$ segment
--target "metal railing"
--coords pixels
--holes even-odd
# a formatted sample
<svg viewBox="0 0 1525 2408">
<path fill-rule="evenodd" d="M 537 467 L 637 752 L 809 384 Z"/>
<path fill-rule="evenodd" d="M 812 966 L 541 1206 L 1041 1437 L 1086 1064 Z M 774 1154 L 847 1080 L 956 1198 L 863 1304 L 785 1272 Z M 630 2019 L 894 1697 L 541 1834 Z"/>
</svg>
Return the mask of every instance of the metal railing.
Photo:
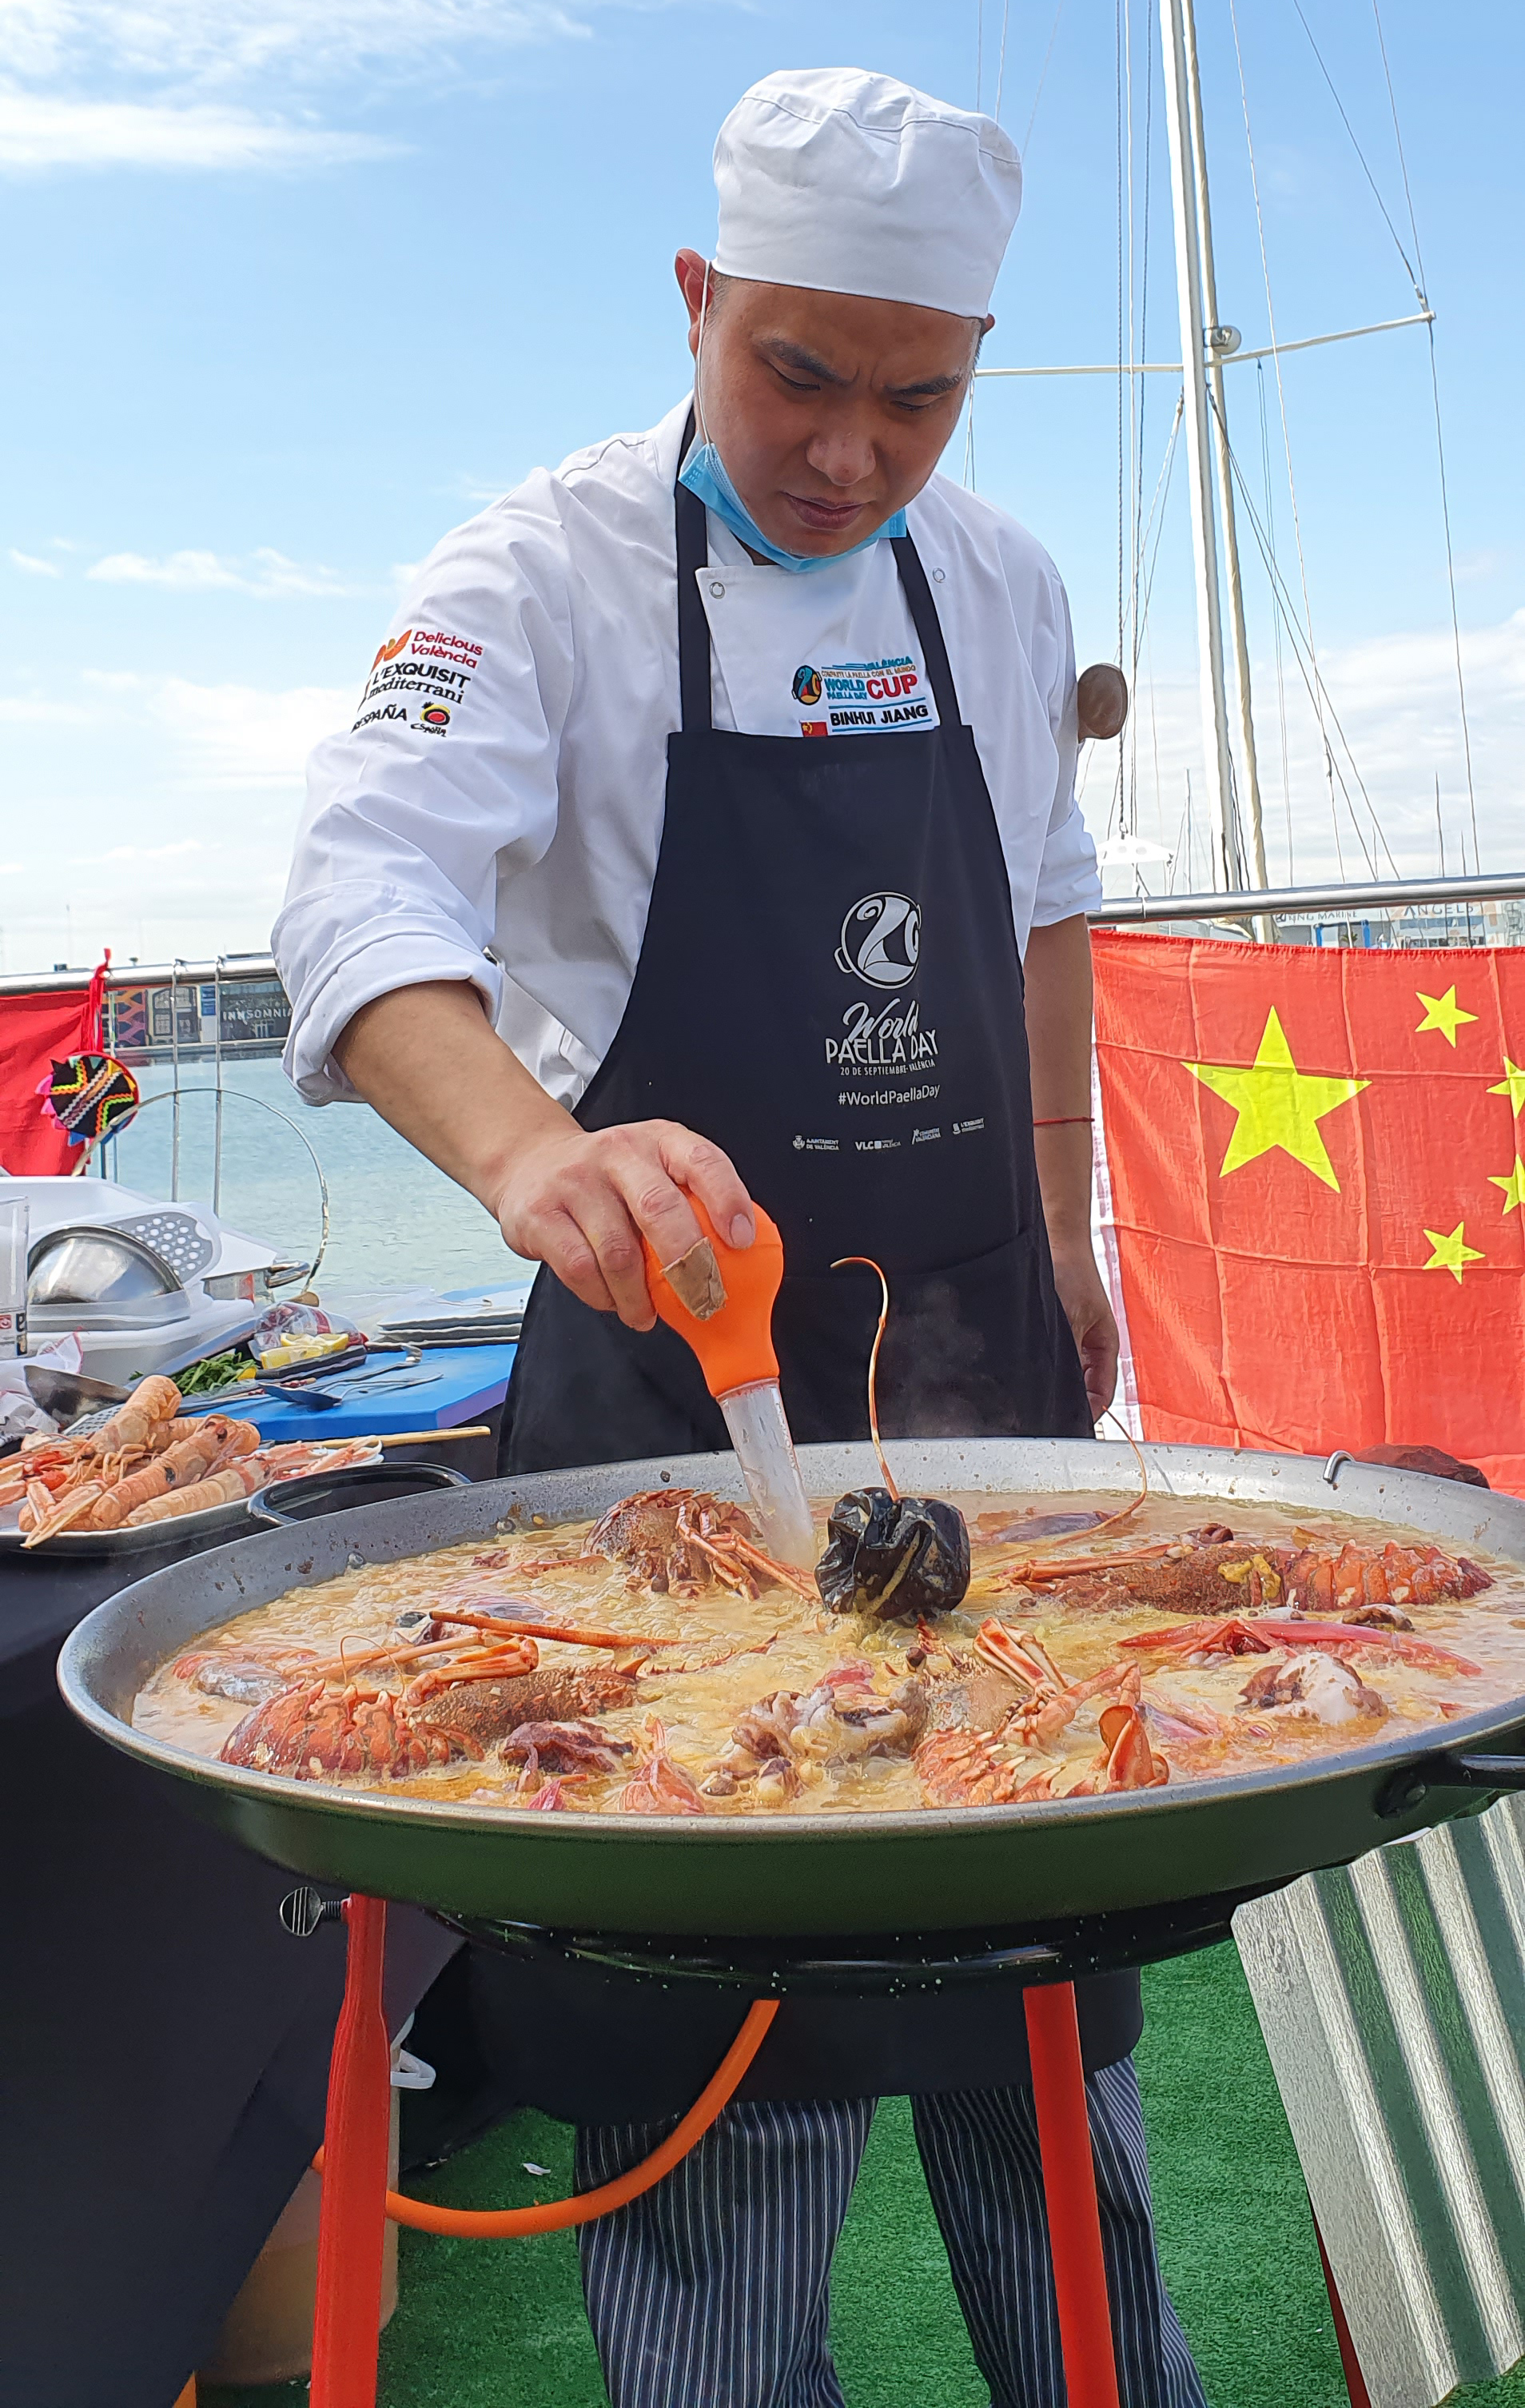
<svg viewBox="0 0 1525 2408">
<path fill-rule="evenodd" d="M 1110 897 L 1087 914 L 1093 926 L 1128 925 L 1177 921 L 1248 922 L 1260 917 L 1329 915 L 1343 918 L 1368 911 L 1402 911 L 1417 906 L 1461 906 L 1525 898 L 1525 869 L 1461 878 L 1359 882 L 1336 882 L 1276 888 Z M 110 988 L 176 984 L 186 989 L 219 979 L 229 983 L 276 979 L 278 972 L 270 953 L 248 953 L 201 961 L 183 959 L 177 963 L 112 965 L 106 982 Z M 88 983 L 91 969 L 83 966 L 60 970 L 0 976 L 0 996 L 76 990 Z"/>
<path fill-rule="evenodd" d="M 266 953 L 234 954 L 202 960 L 182 959 L 175 962 L 112 964 L 105 981 L 109 989 L 177 985 L 188 991 L 202 983 L 235 983 L 272 979 L 278 975 L 273 956 Z M 0 975 L 0 995 L 74 991 L 88 985 L 93 970 L 93 963 L 51 970 Z"/>
<path fill-rule="evenodd" d="M 1331 915 L 1341 918 L 1370 911 L 1403 911 L 1418 906 L 1471 905 L 1525 897 L 1525 870 L 1460 878 L 1360 882 L 1347 882 L 1233 892 L 1139 896 L 1106 899 L 1088 914 L 1092 925 L 1125 925 L 1190 920 L 1247 922 L 1259 918 Z"/>
</svg>

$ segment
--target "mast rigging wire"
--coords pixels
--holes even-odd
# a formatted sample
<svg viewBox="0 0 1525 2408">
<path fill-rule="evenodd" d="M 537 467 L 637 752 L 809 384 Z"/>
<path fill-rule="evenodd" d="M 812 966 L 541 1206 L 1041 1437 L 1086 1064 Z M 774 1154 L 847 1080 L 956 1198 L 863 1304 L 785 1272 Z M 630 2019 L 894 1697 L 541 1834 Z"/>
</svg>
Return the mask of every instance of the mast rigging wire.
<svg viewBox="0 0 1525 2408">
<path fill-rule="evenodd" d="M 1439 481 L 1456 672 L 1475 866 L 1480 867 L 1474 773 L 1459 622 L 1447 479 L 1432 313 L 1427 326 Z M 1371 1 L 1418 275 L 1416 286 L 1423 309 L 1431 307 L 1421 285 L 1424 275 L 1420 242 L 1386 42 L 1377 0 Z"/>
<path fill-rule="evenodd" d="M 1272 615 L 1287 857 L 1287 884 L 1295 884 L 1295 853 L 1290 792 L 1282 623 L 1279 611 L 1273 606 Z M 1274 554 L 1276 537 L 1269 431 L 1263 362 L 1257 362 L 1257 377 L 1262 478 L 1268 539 Z"/>
<path fill-rule="evenodd" d="M 1312 700 L 1316 683 L 1323 693 L 1324 707 L 1344 749 L 1358 788 L 1371 816 L 1376 838 L 1396 877 L 1400 874 L 1375 809 L 1364 785 L 1355 756 L 1333 701 L 1323 684 L 1315 661 L 1304 662 L 1301 649 L 1301 634 L 1296 625 L 1289 594 L 1254 507 L 1241 466 L 1231 445 L 1228 450 L 1232 473 L 1252 527 L 1275 595 L 1283 613 L 1296 660 Z M 1377 875 L 1375 859 L 1365 842 L 1343 771 L 1335 761 L 1326 739 L 1326 760 L 1332 779 L 1337 778 L 1359 843 L 1375 880 Z M 1338 824 L 1335 820 L 1336 850 L 1339 853 Z"/>
<path fill-rule="evenodd" d="M 1021 150 L 1024 159 L 1030 144 L 1048 71 L 1060 25 L 1068 0 L 1058 0 L 1030 117 L 1022 140 Z"/>
<path fill-rule="evenodd" d="M 1132 353 L 1134 369 L 1148 354 L 1147 317 L 1152 164 L 1153 44 L 1155 11 L 1145 0 L 1146 56 L 1144 65 L 1145 107 L 1142 229 L 1137 340 Z M 1148 387 L 1138 375 L 1133 459 L 1133 572 L 1132 608 L 1133 637 L 1129 666 L 1132 693 L 1136 696 L 1138 681 L 1139 633 L 1137 623 L 1139 604 L 1138 583 L 1143 539 L 1143 483 Z M 1133 824 L 1137 826 L 1138 753 L 1139 732 L 1136 709 L 1130 713 L 1129 767 Z"/>
<path fill-rule="evenodd" d="M 1373 18 L 1388 98 L 1414 255 L 1410 259 L 1299 0 L 1291 1 L 1360 164 L 1423 311 L 1431 313 L 1415 207 L 1378 0 L 1372 0 Z M 1474 855 L 1479 857 L 1474 772 L 1455 580 L 1454 552 L 1432 312 L 1427 318 L 1432 394 L 1453 648 Z"/>
<path fill-rule="evenodd" d="M 1410 261 L 1343 102 L 1299 0 L 1291 1 L 1361 166 L 1422 308 L 1429 306 L 1420 280 L 1422 266 L 1418 270 Z M 1377 39 L 1381 42 L 1380 20 Z M 1417 235 L 1415 244 L 1418 256 Z"/>
<path fill-rule="evenodd" d="M 1010 0 L 1003 0 L 1003 12 L 999 50 L 994 118 L 997 124 L 1001 122 L 1005 66 Z"/>
<path fill-rule="evenodd" d="M 1171 431 L 1144 535 L 1144 546 L 1147 548 L 1150 532 L 1154 530 L 1154 543 L 1144 585 L 1142 600 L 1134 634 L 1134 657 L 1147 632 L 1153 583 L 1165 525 L 1164 511 L 1185 410 L 1185 386 L 1179 394 Z M 1159 792 L 1158 752 L 1156 743 L 1156 792 Z"/>
<path fill-rule="evenodd" d="M 1344 868 L 1334 790 L 1333 753 L 1325 725 L 1323 683 L 1318 673 L 1309 587 L 1292 463 L 1284 384 L 1279 355 L 1257 160 L 1248 104 L 1236 0 L 1228 0 L 1255 213 L 1263 287 L 1276 375 L 1278 408 L 1309 657 L 1315 671 L 1313 701 L 1326 764 L 1326 778 L 1336 853 L 1343 878 Z M 1292 0 L 1301 18 L 1299 0 Z"/>
</svg>

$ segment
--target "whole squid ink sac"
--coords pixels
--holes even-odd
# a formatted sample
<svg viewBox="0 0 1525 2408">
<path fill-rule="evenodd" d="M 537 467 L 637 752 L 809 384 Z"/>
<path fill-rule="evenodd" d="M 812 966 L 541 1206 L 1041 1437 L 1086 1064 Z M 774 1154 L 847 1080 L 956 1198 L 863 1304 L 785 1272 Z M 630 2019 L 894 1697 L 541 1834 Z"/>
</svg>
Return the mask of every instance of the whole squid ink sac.
<svg viewBox="0 0 1525 2408">
<path fill-rule="evenodd" d="M 907 1619 L 950 1611 L 963 1600 L 970 1580 L 970 1541 L 963 1514 L 943 1499 L 894 1496 L 888 1488 L 875 1486 L 850 1492 L 837 1500 L 828 1523 L 828 1547 L 816 1570 L 817 1585 L 828 1609 L 889 1620 Z"/>
</svg>

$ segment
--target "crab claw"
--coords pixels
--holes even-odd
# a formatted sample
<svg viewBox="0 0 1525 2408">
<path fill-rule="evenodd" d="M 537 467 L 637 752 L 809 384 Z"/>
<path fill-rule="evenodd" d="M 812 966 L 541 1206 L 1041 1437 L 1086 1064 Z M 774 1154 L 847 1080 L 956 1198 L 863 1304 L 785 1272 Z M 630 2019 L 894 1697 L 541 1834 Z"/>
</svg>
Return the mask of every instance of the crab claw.
<svg viewBox="0 0 1525 2408">
<path fill-rule="evenodd" d="M 1170 1769 L 1165 1759 L 1153 1754 L 1142 1714 L 1134 1705 L 1119 1703 L 1104 1709 L 1098 1719 L 1105 1750 L 1091 1774 L 1072 1794 L 1094 1794 L 1139 1789 L 1167 1784 Z"/>
<path fill-rule="evenodd" d="M 1032 1691 L 1057 1692 L 1065 1686 L 1062 1677 L 1036 1638 L 1025 1632 L 1015 1632 L 994 1617 L 988 1617 L 981 1625 L 975 1641 L 975 1652 L 982 1661 Z"/>
</svg>

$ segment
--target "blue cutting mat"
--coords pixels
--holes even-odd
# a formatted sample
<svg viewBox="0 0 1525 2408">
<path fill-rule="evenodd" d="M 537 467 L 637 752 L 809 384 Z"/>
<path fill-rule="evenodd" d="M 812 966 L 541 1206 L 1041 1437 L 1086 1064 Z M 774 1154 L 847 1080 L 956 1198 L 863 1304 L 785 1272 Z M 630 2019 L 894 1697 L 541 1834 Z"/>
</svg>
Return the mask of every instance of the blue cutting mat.
<svg viewBox="0 0 1525 2408">
<path fill-rule="evenodd" d="M 411 1429 L 453 1427 L 480 1419 L 503 1402 L 517 1348 L 510 1344 L 424 1349 L 420 1362 L 404 1374 L 400 1355 L 392 1368 L 414 1381 L 428 1374 L 428 1383 L 374 1394 L 363 1387 L 339 1407 L 322 1412 L 294 1400 L 252 1399 L 247 1409 L 230 1402 L 219 1408 L 252 1421 L 269 1442 L 390 1434 Z M 348 1395 L 345 1374 L 322 1383 Z M 386 1367 L 385 1358 L 365 1367 L 380 1373 Z M 321 1364 L 316 1364 L 313 1375 L 322 1382 Z"/>
</svg>

